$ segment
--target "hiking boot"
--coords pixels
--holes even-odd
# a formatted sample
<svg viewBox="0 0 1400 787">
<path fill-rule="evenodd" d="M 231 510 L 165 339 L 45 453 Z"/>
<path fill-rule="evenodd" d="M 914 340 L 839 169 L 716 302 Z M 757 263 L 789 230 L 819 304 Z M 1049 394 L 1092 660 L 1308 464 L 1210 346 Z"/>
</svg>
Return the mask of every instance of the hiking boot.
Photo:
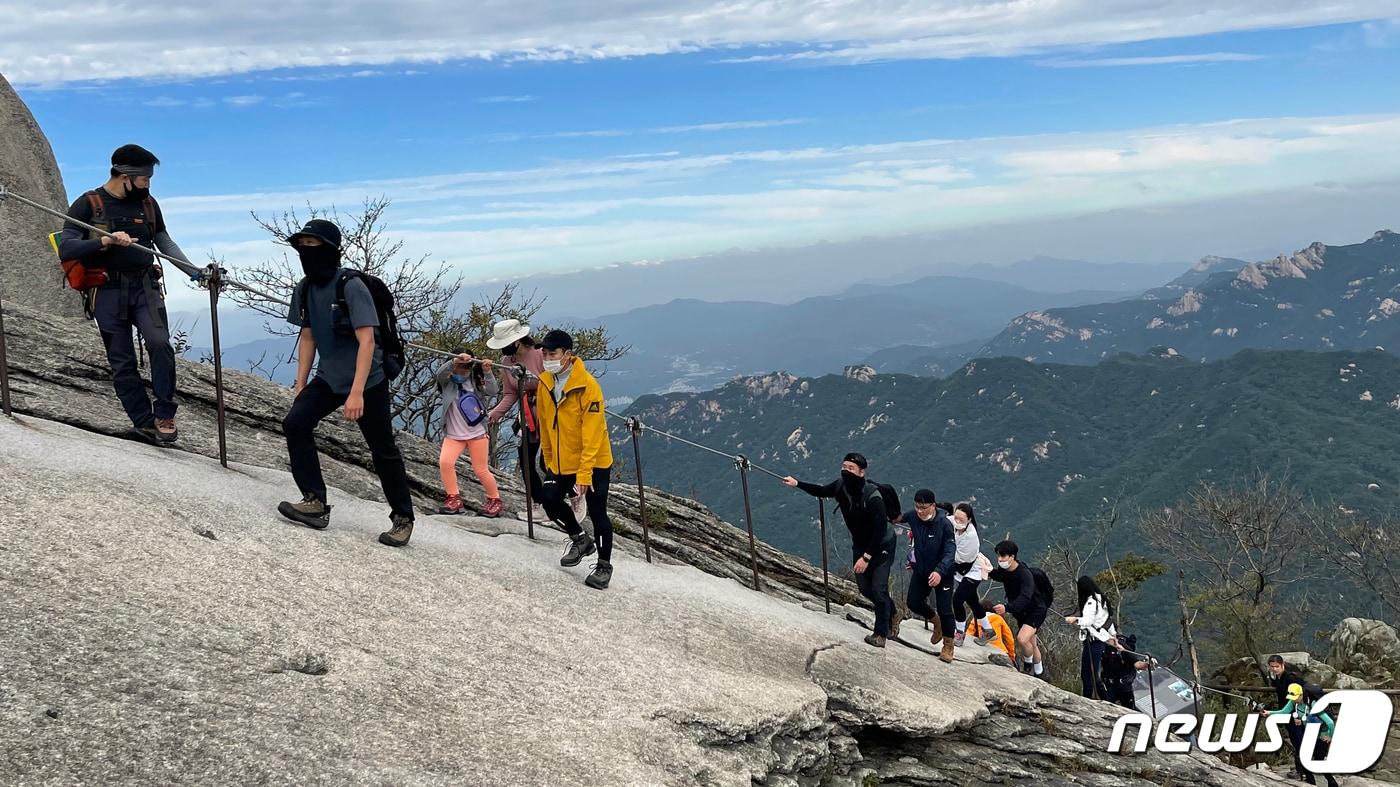
<svg viewBox="0 0 1400 787">
<path fill-rule="evenodd" d="M 494 518 L 499 517 L 503 509 L 503 501 L 499 498 L 487 498 L 483 511 L 483 516 L 490 518 Z"/>
<path fill-rule="evenodd" d="M 952 663 L 954 660 L 955 650 L 954 637 L 942 637 L 942 649 L 939 656 L 940 660 L 946 663 Z M 937 644 L 938 641 L 935 637 L 934 644 Z"/>
<path fill-rule="evenodd" d="M 974 640 L 977 645 L 985 647 L 994 639 L 996 638 L 996 634 L 994 630 L 988 628 L 984 633 L 974 638 Z"/>
<path fill-rule="evenodd" d="M 609 585 L 613 571 L 610 562 L 601 560 L 594 564 L 592 572 L 585 580 L 585 584 L 589 587 L 597 589 L 606 589 Z"/>
<path fill-rule="evenodd" d="M 954 641 L 955 647 L 961 647 L 965 644 L 966 630 L 958 630 L 955 634 Z"/>
<path fill-rule="evenodd" d="M 396 547 L 401 547 L 408 544 L 413 532 L 414 520 L 409 516 L 394 514 L 390 516 L 392 526 L 389 531 L 380 534 L 378 539 L 381 544 Z"/>
<path fill-rule="evenodd" d="M 175 419 L 173 418 L 158 418 L 155 422 L 155 428 L 158 434 L 160 440 L 166 443 L 174 443 L 178 438 L 178 431 L 176 427 Z"/>
<path fill-rule="evenodd" d="M 596 546 L 592 537 L 585 532 L 581 532 L 577 536 L 573 536 L 571 546 L 560 560 L 560 565 L 566 567 L 573 567 L 578 565 L 583 558 L 596 552 Z"/>
<path fill-rule="evenodd" d="M 459 515 L 465 513 L 465 506 L 460 494 L 447 495 L 444 502 L 437 511 L 442 515 Z"/>
<path fill-rule="evenodd" d="M 889 627 L 890 632 L 888 636 L 889 639 L 897 639 L 899 634 L 901 624 L 903 620 L 897 612 L 892 617 Z"/>
<path fill-rule="evenodd" d="M 879 648 L 885 648 L 886 646 L 887 638 L 873 633 L 864 637 L 864 641 L 871 646 Z"/>
<path fill-rule="evenodd" d="M 129 436 L 155 446 L 160 447 L 168 444 L 161 436 L 154 424 L 143 426 L 134 426 L 128 431 Z"/>
<path fill-rule="evenodd" d="M 330 513 L 332 506 L 322 501 L 311 493 L 306 493 L 300 503 L 293 503 L 286 501 L 279 503 L 278 510 L 281 515 L 292 521 L 314 529 L 324 529 L 328 526 Z"/>
</svg>

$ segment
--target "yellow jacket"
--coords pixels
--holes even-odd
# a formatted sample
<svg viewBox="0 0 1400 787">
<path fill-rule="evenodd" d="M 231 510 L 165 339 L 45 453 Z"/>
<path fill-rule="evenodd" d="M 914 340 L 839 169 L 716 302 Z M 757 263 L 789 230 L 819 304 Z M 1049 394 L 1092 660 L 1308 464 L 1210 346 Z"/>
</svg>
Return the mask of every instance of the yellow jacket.
<svg viewBox="0 0 1400 787">
<path fill-rule="evenodd" d="M 591 485 L 593 470 L 611 468 L 613 461 L 601 388 L 595 377 L 587 370 L 583 361 L 576 358 L 572 363 L 559 402 L 554 399 L 555 376 L 547 371 L 540 375 L 537 402 L 541 448 L 545 469 L 557 475 L 576 475 L 576 484 Z"/>
<path fill-rule="evenodd" d="M 988 644 L 992 647 L 999 649 L 1014 660 L 1016 651 L 1015 640 L 1010 628 L 1003 618 L 995 613 L 988 612 L 988 618 L 996 635 Z M 966 631 L 968 637 L 981 636 L 981 625 L 970 614 Z"/>
</svg>

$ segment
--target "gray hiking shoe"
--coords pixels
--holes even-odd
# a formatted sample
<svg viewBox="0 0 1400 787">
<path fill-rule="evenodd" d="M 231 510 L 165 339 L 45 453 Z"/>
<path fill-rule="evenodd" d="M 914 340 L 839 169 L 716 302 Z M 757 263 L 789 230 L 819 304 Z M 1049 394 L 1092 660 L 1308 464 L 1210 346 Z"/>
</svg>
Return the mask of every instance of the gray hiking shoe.
<svg viewBox="0 0 1400 787">
<path fill-rule="evenodd" d="M 325 529 L 329 523 L 330 510 L 332 506 L 318 499 L 314 494 L 309 493 L 303 496 L 302 502 L 296 503 L 284 501 L 279 504 L 278 510 L 281 515 L 292 521 L 314 529 Z"/>
<path fill-rule="evenodd" d="M 871 633 L 864 638 L 864 641 L 871 646 L 879 648 L 885 648 L 887 639 L 886 637 Z"/>
<path fill-rule="evenodd" d="M 596 552 L 596 546 L 592 537 L 587 532 L 582 532 L 576 536 L 572 537 L 572 542 L 569 549 L 560 560 L 560 565 L 566 567 L 573 567 L 578 565 L 583 558 Z"/>
<path fill-rule="evenodd" d="M 988 628 L 981 635 L 974 637 L 974 642 L 979 646 L 986 647 L 997 636 L 995 631 Z"/>
<path fill-rule="evenodd" d="M 414 521 L 411 517 L 395 514 L 391 516 L 392 528 L 388 531 L 381 534 L 378 539 L 381 544 L 396 547 L 401 547 L 408 544 L 414 528 Z"/>
<path fill-rule="evenodd" d="M 606 589 L 609 585 L 613 570 L 610 562 L 601 560 L 593 566 L 593 572 L 586 578 L 585 583 L 588 587 L 599 589 Z"/>
</svg>

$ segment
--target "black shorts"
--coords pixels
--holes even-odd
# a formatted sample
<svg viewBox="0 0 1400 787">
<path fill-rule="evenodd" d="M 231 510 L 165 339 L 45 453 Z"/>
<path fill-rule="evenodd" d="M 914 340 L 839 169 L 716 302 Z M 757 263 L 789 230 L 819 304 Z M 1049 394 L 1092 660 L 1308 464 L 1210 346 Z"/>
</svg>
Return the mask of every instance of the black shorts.
<svg viewBox="0 0 1400 787">
<path fill-rule="evenodd" d="M 1048 613 L 1048 609 L 1044 604 L 1036 603 L 1023 615 L 1016 616 L 1018 623 L 1022 626 L 1030 626 L 1038 630 L 1044 626 Z"/>
</svg>

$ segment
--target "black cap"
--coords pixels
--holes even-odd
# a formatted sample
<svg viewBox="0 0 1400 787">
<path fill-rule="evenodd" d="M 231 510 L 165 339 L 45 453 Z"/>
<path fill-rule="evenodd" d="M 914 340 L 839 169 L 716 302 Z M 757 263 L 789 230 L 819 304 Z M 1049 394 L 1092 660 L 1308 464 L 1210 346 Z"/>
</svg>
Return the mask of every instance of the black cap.
<svg viewBox="0 0 1400 787">
<path fill-rule="evenodd" d="M 861 454 L 853 452 L 848 454 L 843 458 L 843 462 L 847 461 L 851 462 L 861 469 L 864 470 L 868 468 L 868 463 L 865 457 Z"/>
<path fill-rule="evenodd" d="M 550 330 L 544 337 L 539 347 L 543 350 L 565 350 L 572 351 L 574 347 L 573 337 L 568 333 L 559 329 Z"/>
<path fill-rule="evenodd" d="M 338 249 L 341 247 L 342 235 L 340 228 L 331 221 L 324 219 L 311 219 L 305 223 L 304 227 L 298 232 L 288 237 L 287 242 L 294 246 L 299 238 L 308 237 L 313 237 Z"/>
</svg>

